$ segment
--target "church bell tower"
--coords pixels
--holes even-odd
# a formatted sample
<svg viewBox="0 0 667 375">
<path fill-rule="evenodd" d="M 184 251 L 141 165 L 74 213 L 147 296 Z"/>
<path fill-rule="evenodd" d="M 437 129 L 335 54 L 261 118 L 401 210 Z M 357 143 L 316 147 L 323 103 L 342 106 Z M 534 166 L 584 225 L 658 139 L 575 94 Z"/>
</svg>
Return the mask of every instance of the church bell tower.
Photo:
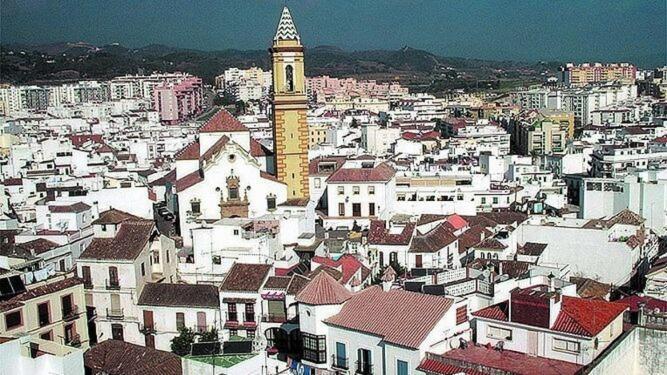
<svg viewBox="0 0 667 375">
<path fill-rule="evenodd" d="M 271 54 L 273 82 L 273 95 L 272 99 L 274 142 L 277 178 L 288 186 L 287 199 L 302 198 L 309 198 L 308 167 L 308 138 L 306 85 L 304 71 L 304 60 L 303 47 L 290 13 L 286 6 L 282 12 L 272 46 L 269 50 Z"/>
</svg>

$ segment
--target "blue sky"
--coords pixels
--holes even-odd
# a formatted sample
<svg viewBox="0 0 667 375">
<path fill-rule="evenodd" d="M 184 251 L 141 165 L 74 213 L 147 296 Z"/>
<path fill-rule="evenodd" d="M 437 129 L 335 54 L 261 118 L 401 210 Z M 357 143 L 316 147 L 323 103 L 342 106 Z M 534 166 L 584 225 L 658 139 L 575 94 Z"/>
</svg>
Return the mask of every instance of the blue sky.
<svg viewBox="0 0 667 375">
<path fill-rule="evenodd" d="M 0 0 L 0 41 L 4 43 L 27 43 L 36 44 L 67 41 L 85 41 L 97 44 L 117 42 L 127 46 L 137 47 L 153 43 L 207 50 L 227 49 L 265 49 L 269 44 L 283 4 L 290 7 L 305 46 L 332 45 L 350 50 L 373 49 L 395 49 L 405 45 L 430 51 L 445 56 L 455 56 L 502 60 L 624 60 L 646 65 L 667 64 L 667 1 L 537 0 L 427 0 L 358 0 L 244 1 L 206 0 Z"/>
</svg>

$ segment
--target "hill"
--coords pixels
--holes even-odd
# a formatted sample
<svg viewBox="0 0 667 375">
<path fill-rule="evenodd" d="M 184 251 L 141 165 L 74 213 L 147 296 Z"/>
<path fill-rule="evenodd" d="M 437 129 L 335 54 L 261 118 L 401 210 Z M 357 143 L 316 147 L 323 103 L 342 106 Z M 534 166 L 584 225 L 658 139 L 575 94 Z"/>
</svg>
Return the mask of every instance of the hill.
<svg viewBox="0 0 667 375">
<path fill-rule="evenodd" d="M 200 76 L 208 83 L 212 83 L 215 76 L 232 67 L 246 68 L 254 66 L 269 69 L 269 53 L 264 50 L 234 50 L 206 51 L 178 48 L 154 44 L 135 49 L 116 44 L 97 46 L 83 42 L 42 45 L 0 45 L 0 78 L 1 82 L 24 83 L 38 83 L 84 79 L 107 79 L 119 75 L 158 71 L 183 71 Z M 306 74 L 310 76 L 323 75 L 352 77 L 385 81 L 396 80 L 417 90 L 435 92 L 456 88 L 497 87 L 510 82 L 532 82 L 543 79 L 545 74 L 553 74 L 559 63 L 532 63 L 505 61 L 493 61 L 439 56 L 429 52 L 409 47 L 393 50 L 347 51 L 333 46 L 319 46 L 306 49 Z"/>
</svg>

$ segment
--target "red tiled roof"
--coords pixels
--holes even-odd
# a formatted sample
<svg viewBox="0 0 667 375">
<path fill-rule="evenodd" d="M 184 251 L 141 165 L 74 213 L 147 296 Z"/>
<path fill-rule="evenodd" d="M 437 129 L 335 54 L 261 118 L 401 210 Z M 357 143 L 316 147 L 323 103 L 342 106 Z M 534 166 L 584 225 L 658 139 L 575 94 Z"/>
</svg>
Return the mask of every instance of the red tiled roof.
<svg viewBox="0 0 667 375">
<path fill-rule="evenodd" d="M 468 225 L 468 222 L 458 214 L 454 214 L 447 217 L 447 222 L 456 230 L 463 228 Z"/>
<path fill-rule="evenodd" d="M 229 141 L 230 139 L 226 136 L 224 135 L 219 139 L 201 156 L 200 160 L 203 161 L 209 161 L 212 157 L 223 149 Z"/>
<path fill-rule="evenodd" d="M 278 180 L 275 176 L 264 171 L 260 171 L 260 176 L 261 178 L 287 185 L 282 181 Z"/>
<path fill-rule="evenodd" d="M 82 146 L 86 142 L 90 141 L 94 143 L 102 143 L 102 135 L 100 134 L 79 134 L 77 135 L 69 135 L 69 138 L 71 142 L 74 147 L 78 147 Z"/>
<path fill-rule="evenodd" d="M 198 183 L 204 180 L 204 178 L 200 170 L 197 170 L 177 180 L 175 185 L 177 192 L 181 192 Z"/>
<path fill-rule="evenodd" d="M 126 212 L 111 208 L 99 214 L 99 218 L 92 222 L 93 225 L 112 224 L 118 224 L 126 220 L 141 220 L 141 218 L 130 214 Z"/>
<path fill-rule="evenodd" d="M 334 259 L 318 256 L 316 256 L 311 259 L 311 263 L 312 262 L 328 266 L 329 267 L 342 270 L 342 277 L 341 282 L 344 284 L 348 283 L 357 271 L 361 268 L 362 270 L 366 268 L 357 258 L 350 254 L 345 254 L 337 260 L 332 260 Z"/>
<path fill-rule="evenodd" d="M 309 165 L 309 176 L 327 176 L 333 173 L 337 170 L 345 163 L 346 157 L 320 157 L 310 160 Z M 322 163 L 329 164 L 333 163 L 335 166 L 331 172 L 321 172 L 319 166 Z"/>
<path fill-rule="evenodd" d="M 328 177 L 327 182 L 329 183 L 334 182 L 334 183 L 357 182 L 385 182 L 390 180 L 395 176 L 395 171 L 388 163 L 381 163 L 373 168 L 340 168 Z"/>
<path fill-rule="evenodd" d="M 340 304 L 347 300 L 351 297 L 352 293 L 339 283 L 327 272 L 320 272 L 296 295 L 296 301 L 306 304 L 313 305 L 335 305 Z"/>
<path fill-rule="evenodd" d="M 475 246 L 476 248 L 485 249 L 492 249 L 501 250 L 507 248 L 507 246 L 501 243 L 501 242 L 494 238 L 487 238 L 477 245 Z"/>
<path fill-rule="evenodd" d="M 8 178 L 3 181 L 2 184 L 6 186 L 20 186 L 23 184 L 22 179 L 23 178 Z"/>
<path fill-rule="evenodd" d="M 59 244 L 43 238 L 36 238 L 38 239 L 15 245 L 22 248 L 28 251 L 34 250 L 35 254 L 41 254 L 61 246 Z"/>
<path fill-rule="evenodd" d="M 649 310 L 653 310 L 657 308 L 663 312 L 667 312 L 667 301 L 662 300 L 651 297 L 645 296 L 632 295 L 619 300 L 615 301 L 617 303 L 622 304 L 630 308 L 630 311 L 634 312 L 639 311 L 639 304 L 642 303 L 645 305 L 645 309 Z"/>
<path fill-rule="evenodd" d="M 381 220 L 373 220 L 372 219 L 368 236 L 368 240 L 370 244 L 383 245 L 408 245 L 410 242 L 414 231 L 415 225 L 414 223 L 407 223 L 400 234 L 390 234 L 388 229 L 385 226 L 385 221 Z"/>
<path fill-rule="evenodd" d="M 563 296 L 562 301 L 561 311 L 551 329 L 557 331 L 575 334 L 592 337 L 595 336 L 627 309 L 627 306 L 622 304 L 609 302 L 597 299 L 587 299 Z"/>
<path fill-rule="evenodd" d="M 452 364 L 447 364 L 431 359 L 424 359 L 417 368 L 419 370 L 430 374 L 455 375 L 465 374 L 466 375 L 485 375 L 485 373 L 470 369 L 459 367 Z"/>
<path fill-rule="evenodd" d="M 445 297 L 412 292 L 396 289 L 385 292 L 378 286 L 372 286 L 354 295 L 344 304 L 339 313 L 325 320 L 325 323 L 344 328 L 380 336 L 387 342 L 411 348 L 417 348 L 424 340 L 453 304 L 453 300 Z"/>
<path fill-rule="evenodd" d="M 571 375 L 578 374 L 582 366 L 574 363 L 540 357 L 532 356 L 514 351 L 508 350 L 499 351 L 481 346 L 468 345 L 465 349 L 453 349 L 443 354 L 444 360 L 452 360 L 459 361 L 470 364 L 477 364 L 492 368 L 501 370 L 507 373 L 522 375 Z"/>
<path fill-rule="evenodd" d="M 480 310 L 473 312 L 472 315 L 480 317 L 485 318 L 502 321 L 508 321 L 509 311 L 509 305 L 507 301 L 503 302 L 489 306 Z"/>
<path fill-rule="evenodd" d="M 168 352 L 149 348 L 117 340 L 106 340 L 94 346 L 84 354 L 85 367 L 93 370 L 93 373 L 104 373 L 110 375 L 182 375 L 182 369 L 181 358 L 175 354 Z"/>
<path fill-rule="evenodd" d="M 24 301 L 26 301 L 53 293 L 79 285 L 84 283 L 81 279 L 75 277 L 72 277 L 53 282 L 34 288 L 28 290 L 5 301 L 0 301 L 0 312 L 7 311 L 22 306 Z"/>
<path fill-rule="evenodd" d="M 415 235 L 410 247 L 409 252 L 416 253 L 434 253 L 456 241 L 457 241 L 457 237 L 453 234 L 445 223 L 440 224 L 423 235 Z"/>
<path fill-rule="evenodd" d="M 115 238 L 94 238 L 80 257 L 82 259 L 125 260 L 135 260 L 141 253 L 153 234 L 155 227 L 154 222 L 149 220 L 128 220 L 120 223 L 120 228 L 117 232 Z"/>
<path fill-rule="evenodd" d="M 200 145 L 199 141 L 195 141 L 190 143 L 183 148 L 174 155 L 175 160 L 199 160 L 200 154 Z"/>
<path fill-rule="evenodd" d="M 244 125 L 237 119 L 233 116 L 225 109 L 220 109 L 217 113 L 210 118 L 203 126 L 199 128 L 199 133 L 214 132 L 233 132 L 248 131 L 247 127 Z"/>
<path fill-rule="evenodd" d="M 262 144 L 253 138 L 251 138 L 250 141 L 250 154 L 254 157 L 263 157 L 268 156 L 273 154 L 273 152 L 267 148 Z"/>
<path fill-rule="evenodd" d="M 82 202 L 77 202 L 70 205 L 56 205 L 48 206 L 49 211 L 53 213 L 78 213 L 83 212 L 88 210 L 92 207 Z"/>
<path fill-rule="evenodd" d="M 493 234 L 493 233 L 482 226 L 478 225 L 472 227 L 468 229 L 463 233 L 459 237 L 459 254 L 463 254 L 469 249 L 480 243 L 483 239 Z"/>
<path fill-rule="evenodd" d="M 219 308 L 219 291 L 214 285 L 200 284 L 155 283 L 146 283 L 142 291 L 138 301 L 137 305 L 176 307 L 184 307 Z"/>
<path fill-rule="evenodd" d="M 271 270 L 272 266 L 267 264 L 256 264 L 234 263 L 221 284 L 221 290 L 225 291 L 256 292 L 260 290 Z"/>
</svg>

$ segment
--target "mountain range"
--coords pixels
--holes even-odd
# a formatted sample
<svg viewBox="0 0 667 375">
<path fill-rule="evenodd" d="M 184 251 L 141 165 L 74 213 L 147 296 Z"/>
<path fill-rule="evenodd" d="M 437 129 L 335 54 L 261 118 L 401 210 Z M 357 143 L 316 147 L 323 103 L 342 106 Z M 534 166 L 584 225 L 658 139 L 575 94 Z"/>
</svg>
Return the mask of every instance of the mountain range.
<svg viewBox="0 0 667 375">
<path fill-rule="evenodd" d="M 123 74 L 149 73 L 155 71 L 182 71 L 200 76 L 208 83 L 213 83 L 214 77 L 230 67 L 248 68 L 254 66 L 268 69 L 270 64 L 268 50 L 233 50 L 206 51 L 173 47 L 157 44 L 153 44 L 138 48 L 130 48 L 117 44 L 98 46 L 83 42 L 69 42 L 43 45 L 29 45 L 7 44 L 0 46 L 0 78 L 1 82 L 24 83 L 38 83 L 87 79 L 106 79 Z M 431 92 L 459 88 L 476 88 L 501 86 L 510 82 L 517 83 L 543 80 L 545 76 L 554 74 L 560 63 L 556 62 L 533 62 L 497 61 L 441 56 L 407 46 L 397 50 L 348 51 L 332 46 L 319 46 L 306 49 L 306 75 L 311 76 L 324 75 L 386 81 L 395 80 L 414 89 Z"/>
</svg>

